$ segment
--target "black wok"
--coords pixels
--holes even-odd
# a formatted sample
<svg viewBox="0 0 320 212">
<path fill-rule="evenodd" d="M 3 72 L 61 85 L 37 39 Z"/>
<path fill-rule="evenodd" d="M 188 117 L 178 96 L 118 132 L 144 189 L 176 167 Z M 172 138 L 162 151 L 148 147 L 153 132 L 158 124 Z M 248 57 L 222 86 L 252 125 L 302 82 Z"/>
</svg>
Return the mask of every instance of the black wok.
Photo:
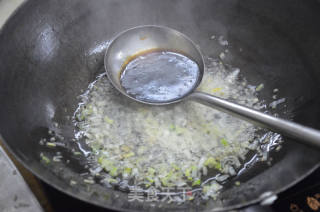
<svg viewBox="0 0 320 212">
<path fill-rule="evenodd" d="M 120 31 L 139 25 L 149 24 L 164 25 L 175 29 L 187 35 L 199 45 L 204 55 L 217 57 L 223 48 L 209 39 L 213 35 L 222 35 L 228 39 L 231 57 L 226 61 L 240 68 L 249 83 L 264 83 L 265 87 L 260 96 L 267 101 L 271 101 L 272 89 L 279 88 L 282 96 L 287 98 L 287 108 L 283 111 L 278 111 L 281 116 L 320 129 L 320 68 L 320 5 L 318 1 L 284 0 L 280 1 L 230 0 L 219 1 L 211 0 L 194 1 L 190 0 L 148 0 L 98 0 L 92 1 L 82 0 L 52 1 L 29 0 L 14 14 L 1 31 L 0 41 L 0 132 L 6 144 L 17 159 L 36 175 L 59 190 L 85 201 L 107 208 L 122 210 L 148 210 L 152 208 L 165 211 L 169 209 L 180 210 L 216 210 L 240 207 L 260 201 L 259 195 L 267 191 L 278 193 L 293 185 L 310 173 L 319 165 L 320 155 L 317 150 L 286 139 L 281 151 L 271 155 L 274 159 L 271 166 L 259 163 L 240 176 L 241 186 L 231 186 L 222 192 L 218 200 L 199 205 L 191 203 L 179 205 L 171 204 L 128 202 L 128 197 L 126 193 L 105 188 L 98 184 L 70 186 L 70 179 L 78 179 L 82 166 L 71 155 L 69 164 L 64 163 L 45 165 L 40 162 L 39 155 L 41 151 L 45 151 L 39 144 L 40 138 L 48 136 L 48 129 L 57 130 L 68 140 L 73 136 L 73 124 L 66 116 L 72 116 L 79 101 L 77 97 L 97 75 L 104 72 L 103 63 L 103 56 L 107 46 L 107 41 Z M 60 123 L 59 129 L 55 128 L 54 122 Z M 66 158 L 69 152 L 64 152 Z"/>
</svg>

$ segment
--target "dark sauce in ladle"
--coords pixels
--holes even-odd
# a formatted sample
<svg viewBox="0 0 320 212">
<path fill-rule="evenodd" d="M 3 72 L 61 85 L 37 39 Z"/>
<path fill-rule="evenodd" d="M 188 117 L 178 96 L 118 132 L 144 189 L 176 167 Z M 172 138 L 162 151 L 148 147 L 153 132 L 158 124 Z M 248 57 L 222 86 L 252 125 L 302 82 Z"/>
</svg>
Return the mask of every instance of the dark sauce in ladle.
<svg viewBox="0 0 320 212">
<path fill-rule="evenodd" d="M 159 50 L 155 50 L 138 54 L 126 63 L 125 63 L 120 76 L 120 82 L 126 93 L 134 98 L 142 101 L 155 103 L 156 102 L 170 102 L 185 96 L 194 89 L 197 84 L 199 75 L 199 67 L 197 63 L 188 57 L 180 53 L 169 51 Z"/>
</svg>

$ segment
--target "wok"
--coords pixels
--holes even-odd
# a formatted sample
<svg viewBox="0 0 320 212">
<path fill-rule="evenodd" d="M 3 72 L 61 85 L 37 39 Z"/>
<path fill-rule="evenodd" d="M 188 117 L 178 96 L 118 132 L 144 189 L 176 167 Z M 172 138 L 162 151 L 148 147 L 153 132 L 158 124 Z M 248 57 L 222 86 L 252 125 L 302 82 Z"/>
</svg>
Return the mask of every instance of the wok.
<svg viewBox="0 0 320 212">
<path fill-rule="evenodd" d="M 315 128 L 320 128 L 320 103 L 319 98 L 320 68 L 320 3 L 314 0 L 307 1 L 291 0 L 276 1 L 232 0 L 223 1 L 207 0 L 199 1 L 179 0 L 101 0 L 89 1 L 85 0 L 51 1 L 31 0 L 25 3 L 10 19 L 2 29 L 0 36 L 0 131 L 6 145 L 20 162 L 37 176 L 57 189 L 82 200 L 107 208 L 119 210 L 157 210 L 161 211 L 174 210 L 228 210 L 245 206 L 262 200 L 261 194 L 267 191 L 278 193 L 293 185 L 309 174 L 319 165 L 320 155 L 316 149 L 299 144 L 286 138 L 281 152 L 272 153 L 273 160 L 270 166 L 260 163 L 256 164 L 237 178 L 242 182 L 240 186 L 227 186 L 217 200 L 212 200 L 205 204 L 188 203 L 180 205 L 160 203 L 130 202 L 126 193 L 106 188 L 98 184 L 88 185 L 80 183 L 76 186 L 70 186 L 70 179 L 79 180 L 83 165 L 66 151 L 62 154 L 70 159 L 70 163 L 61 163 L 46 165 L 40 162 L 39 153 L 45 150 L 39 144 L 40 139 L 48 136 L 48 129 L 58 131 L 64 136 L 67 143 L 73 138 L 73 122 L 66 116 L 72 116 L 79 101 L 78 97 L 95 78 L 99 74 L 104 72 L 103 57 L 109 41 L 117 33 L 134 26 L 151 24 L 171 27 L 187 35 L 199 45 L 204 55 L 216 58 L 222 50 L 221 46 L 209 39 L 213 35 L 223 35 L 229 42 L 230 57 L 225 60 L 240 68 L 249 83 L 264 83 L 265 88 L 261 93 L 261 98 L 271 102 L 272 88 L 279 88 L 282 96 L 287 98 L 287 108 L 283 111 L 278 111 L 281 116 Z M 55 122 L 59 123 L 60 127 L 56 128 Z"/>
</svg>

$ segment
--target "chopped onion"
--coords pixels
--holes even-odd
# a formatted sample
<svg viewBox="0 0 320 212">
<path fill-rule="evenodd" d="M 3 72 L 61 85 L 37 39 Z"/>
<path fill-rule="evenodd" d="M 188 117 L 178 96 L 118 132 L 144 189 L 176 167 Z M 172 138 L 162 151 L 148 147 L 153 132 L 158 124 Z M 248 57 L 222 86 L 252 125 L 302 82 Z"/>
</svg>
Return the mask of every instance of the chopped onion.
<svg viewBox="0 0 320 212">
<path fill-rule="evenodd" d="M 90 87 L 86 94 L 82 96 L 82 102 L 75 114 L 76 124 L 80 131 L 76 133 L 78 139 L 82 138 L 92 151 L 85 150 L 85 154 L 88 158 L 92 158 L 92 164 L 89 164 L 91 176 L 99 174 L 103 177 L 102 182 L 107 186 L 118 184 L 120 180 L 125 180 L 148 187 L 152 185 L 157 188 L 170 186 L 177 187 L 187 185 L 194 186 L 207 185 L 205 197 L 215 198 L 222 187 L 217 181 L 222 182 L 232 176 L 236 175 L 241 165 L 239 158 L 244 160 L 249 150 L 256 150 L 260 144 L 258 139 L 254 141 L 256 134 L 256 127 L 251 124 L 226 114 L 201 105 L 190 102 L 183 102 L 179 104 L 161 107 L 150 107 L 139 104 L 125 98 L 116 92 L 105 75 L 101 75 Z M 241 82 L 240 69 L 236 68 L 227 68 L 218 60 L 210 60 L 204 75 L 203 80 L 198 89 L 220 97 L 231 99 L 250 107 L 258 108 L 263 107 L 256 95 L 260 88 L 248 85 L 245 81 Z M 206 179 L 214 176 L 207 176 L 211 169 L 220 173 L 214 182 L 201 182 L 205 176 Z M 221 45 L 229 45 L 222 37 L 218 38 Z M 73 151 L 73 155 L 81 155 L 81 152 Z M 226 55 L 222 51 L 220 56 L 223 60 Z M 94 181 L 90 179 L 86 179 L 89 184 Z"/>
</svg>

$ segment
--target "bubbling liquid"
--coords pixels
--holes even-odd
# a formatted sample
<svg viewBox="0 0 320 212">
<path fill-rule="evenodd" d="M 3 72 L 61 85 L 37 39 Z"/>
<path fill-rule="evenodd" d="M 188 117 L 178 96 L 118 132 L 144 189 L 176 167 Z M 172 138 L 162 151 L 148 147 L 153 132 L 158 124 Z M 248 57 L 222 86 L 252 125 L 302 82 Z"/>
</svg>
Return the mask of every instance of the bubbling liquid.
<svg viewBox="0 0 320 212">
<path fill-rule="evenodd" d="M 179 53 L 168 51 L 161 51 L 160 50 L 146 53 L 133 58 L 132 60 L 127 63 L 122 72 L 120 78 L 120 82 L 126 93 L 134 98 L 142 101 L 154 103 L 161 102 L 169 102 L 174 101 L 185 96 L 195 88 L 200 77 L 198 64 L 186 56 Z"/>
</svg>

